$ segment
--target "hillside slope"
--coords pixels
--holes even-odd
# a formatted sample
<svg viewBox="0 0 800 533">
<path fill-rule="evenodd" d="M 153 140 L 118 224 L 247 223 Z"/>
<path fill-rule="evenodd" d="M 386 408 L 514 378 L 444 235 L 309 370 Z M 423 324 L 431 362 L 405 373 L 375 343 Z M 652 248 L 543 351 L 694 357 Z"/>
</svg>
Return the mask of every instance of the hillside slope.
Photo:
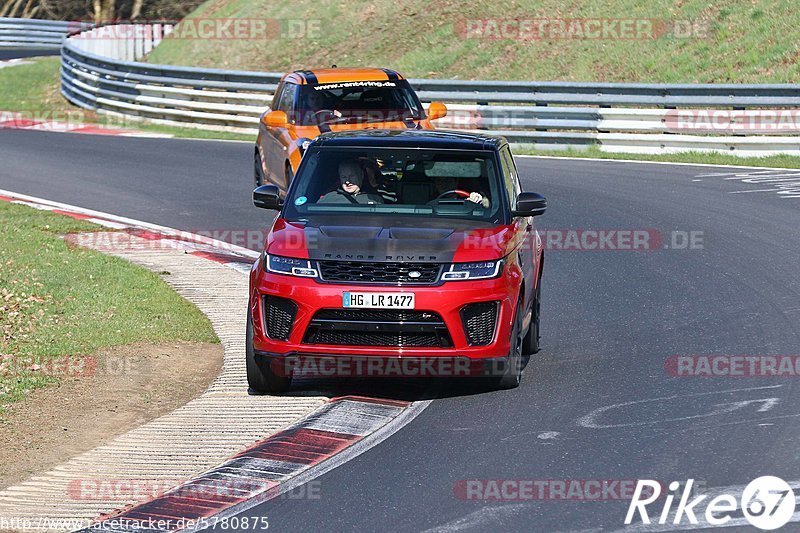
<svg viewBox="0 0 800 533">
<path fill-rule="evenodd" d="M 304 0 L 208 0 L 190 15 L 188 24 L 197 24 L 200 20 L 222 18 L 244 19 L 246 28 L 259 24 L 255 20 L 270 19 L 270 28 L 281 27 L 282 37 L 246 39 L 218 33 L 209 38 L 196 38 L 193 31 L 184 32 L 184 38 L 168 38 L 151 55 L 150 62 L 250 70 L 279 71 L 337 64 L 341 66 L 392 66 L 408 76 L 474 79 L 675 82 L 797 82 L 800 78 L 800 12 L 793 0 L 611 0 L 589 3 L 573 0 L 501 0 L 481 3 L 447 0 L 368 0 L 364 1 Z M 311 36 L 291 37 L 289 27 L 297 34 L 309 29 Z"/>
</svg>

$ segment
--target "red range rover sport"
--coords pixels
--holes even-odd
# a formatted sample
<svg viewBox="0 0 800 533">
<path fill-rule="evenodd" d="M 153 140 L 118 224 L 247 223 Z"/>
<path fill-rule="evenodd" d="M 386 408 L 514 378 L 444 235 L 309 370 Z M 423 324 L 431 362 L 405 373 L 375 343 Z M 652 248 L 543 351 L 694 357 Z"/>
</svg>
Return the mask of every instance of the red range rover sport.
<svg viewBox="0 0 800 533">
<path fill-rule="evenodd" d="M 255 206 L 280 211 L 269 232 L 260 258 L 253 266 L 250 277 L 247 335 L 247 376 L 252 393 L 285 391 L 304 360 L 327 361 L 342 369 L 341 361 L 367 361 L 367 366 L 351 365 L 347 369 L 375 369 L 387 361 L 460 362 L 447 367 L 479 375 L 501 389 L 518 386 L 527 356 L 538 351 L 543 246 L 533 221 L 546 210 L 546 198 L 533 192 L 523 192 L 509 145 L 502 137 L 420 130 L 366 130 L 326 133 L 311 142 L 285 197 L 275 184 L 258 187 L 253 194 Z"/>
</svg>

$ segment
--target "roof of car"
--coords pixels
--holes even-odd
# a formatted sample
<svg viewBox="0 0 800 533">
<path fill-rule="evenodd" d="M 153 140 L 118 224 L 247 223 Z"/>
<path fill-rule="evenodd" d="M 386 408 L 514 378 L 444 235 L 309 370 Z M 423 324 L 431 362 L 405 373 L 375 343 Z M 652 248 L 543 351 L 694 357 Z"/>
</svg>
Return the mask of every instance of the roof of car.
<svg viewBox="0 0 800 533">
<path fill-rule="evenodd" d="M 393 70 L 383 68 L 333 67 L 329 68 L 308 70 L 297 70 L 285 75 L 283 79 L 299 84 L 308 84 L 329 83 L 359 81 L 372 81 L 403 80 L 404 78 L 397 72 Z"/>
<path fill-rule="evenodd" d="M 403 130 L 391 129 L 370 129 L 368 130 L 353 130 L 325 133 L 316 138 L 312 143 L 317 146 L 339 146 L 343 147 L 352 146 L 453 149 L 472 150 L 496 150 L 506 143 L 505 137 L 472 133 L 409 129 Z"/>
</svg>

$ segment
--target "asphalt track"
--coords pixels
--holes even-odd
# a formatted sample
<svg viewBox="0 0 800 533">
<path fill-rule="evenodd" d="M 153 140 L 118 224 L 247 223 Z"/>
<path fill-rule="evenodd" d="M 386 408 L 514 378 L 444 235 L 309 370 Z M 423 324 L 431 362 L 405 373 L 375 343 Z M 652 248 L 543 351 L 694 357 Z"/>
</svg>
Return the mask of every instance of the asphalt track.
<svg viewBox="0 0 800 533">
<path fill-rule="evenodd" d="M 0 61 L 17 58 L 45 56 L 51 56 L 60 54 L 58 50 L 53 51 L 51 50 L 28 50 L 14 49 L 0 48 Z"/>
<path fill-rule="evenodd" d="M 453 489 L 463 480 L 633 480 L 646 477 L 663 481 L 699 479 L 710 487 L 740 486 L 761 475 L 777 475 L 788 481 L 799 480 L 800 398 L 796 378 L 674 378 L 664 370 L 665 359 L 674 354 L 800 354 L 800 279 L 797 267 L 800 262 L 800 198 L 782 198 L 771 186 L 704 174 L 728 172 L 722 168 L 592 161 L 520 158 L 518 163 L 525 188 L 546 194 L 550 207 L 539 223 L 540 229 L 647 230 L 664 236 L 663 244 L 651 251 L 584 251 L 548 250 L 543 288 L 543 350 L 532 358 L 519 390 L 485 393 L 466 383 L 444 382 L 428 395 L 436 400 L 412 422 L 388 440 L 318 479 L 321 498 L 280 498 L 243 514 L 266 516 L 275 531 L 423 531 L 489 531 L 614 530 L 622 527 L 628 501 L 480 501 L 459 499 Z M 0 130 L 0 188 L 193 231 L 261 229 L 269 216 L 250 205 L 252 148 L 249 144 L 180 140 L 122 138 Z M 665 249 L 675 231 L 702 232 L 702 249 Z"/>
</svg>

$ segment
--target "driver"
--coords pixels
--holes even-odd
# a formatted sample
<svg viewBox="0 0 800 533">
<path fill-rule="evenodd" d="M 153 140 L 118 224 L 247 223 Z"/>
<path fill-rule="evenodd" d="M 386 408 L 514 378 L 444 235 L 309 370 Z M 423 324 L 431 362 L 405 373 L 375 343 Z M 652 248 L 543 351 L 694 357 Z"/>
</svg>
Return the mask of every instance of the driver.
<svg viewBox="0 0 800 533">
<path fill-rule="evenodd" d="M 335 110 L 331 110 L 331 106 L 335 105 L 333 101 L 322 91 L 311 90 L 303 97 L 304 105 L 304 122 L 312 123 L 318 125 L 331 117 L 319 112 L 325 110 L 329 111 L 334 117 L 341 117 L 341 113 Z"/>
<path fill-rule="evenodd" d="M 362 190 L 362 186 L 364 179 L 364 170 L 358 161 L 354 160 L 345 160 L 338 166 L 339 188 L 326 194 L 320 198 L 319 203 L 341 203 L 364 204 L 380 204 L 384 203 L 383 199 L 380 195 Z"/>
<path fill-rule="evenodd" d="M 309 92 L 306 98 L 305 104 L 307 109 L 312 112 L 322 109 L 325 109 L 326 105 L 326 99 L 322 93 L 315 90 Z"/>
<path fill-rule="evenodd" d="M 434 182 L 437 198 L 428 203 L 430 204 L 438 202 L 438 197 L 448 192 L 451 192 L 453 196 L 456 196 L 455 189 L 456 191 L 458 183 L 456 178 L 439 176 L 435 178 Z M 489 207 L 490 203 L 488 198 L 478 192 L 470 192 L 468 197 L 464 198 L 464 199 L 487 208 Z"/>
</svg>

